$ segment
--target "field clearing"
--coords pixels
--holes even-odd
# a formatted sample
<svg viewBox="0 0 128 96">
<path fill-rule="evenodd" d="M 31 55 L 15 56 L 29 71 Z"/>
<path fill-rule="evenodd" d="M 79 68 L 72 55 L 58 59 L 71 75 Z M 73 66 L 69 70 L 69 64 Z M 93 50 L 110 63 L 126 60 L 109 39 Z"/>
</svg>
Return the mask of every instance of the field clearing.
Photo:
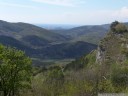
<svg viewBox="0 0 128 96">
<path fill-rule="evenodd" d="M 43 60 L 36 58 L 32 58 L 33 61 L 33 65 L 36 66 L 47 66 L 52 65 L 50 66 L 57 65 L 62 66 L 67 64 L 75 60 L 76 59 L 47 59 Z"/>
</svg>

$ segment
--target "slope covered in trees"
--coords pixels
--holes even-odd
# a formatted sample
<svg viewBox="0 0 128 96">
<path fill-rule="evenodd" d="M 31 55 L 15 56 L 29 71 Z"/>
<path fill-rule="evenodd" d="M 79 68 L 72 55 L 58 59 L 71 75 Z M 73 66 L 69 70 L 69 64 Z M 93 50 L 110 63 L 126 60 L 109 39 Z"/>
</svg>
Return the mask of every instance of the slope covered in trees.
<svg viewBox="0 0 128 96">
<path fill-rule="evenodd" d="M 87 55 L 83 56 L 75 61 L 66 65 L 58 65 L 46 67 L 38 68 L 33 68 L 32 72 L 34 77 L 31 80 L 31 85 L 30 89 L 25 89 L 25 91 L 18 90 L 17 89 L 15 94 L 17 95 L 17 92 L 21 92 L 20 96 L 75 96 L 97 96 L 99 92 L 100 93 L 124 93 L 124 94 L 128 92 L 128 52 L 127 43 L 128 32 L 127 27 L 123 24 L 118 22 L 114 22 L 110 25 L 112 26 L 107 35 L 100 43 L 97 49 L 93 51 Z M 1 46 L 0 53 L 1 62 L 0 67 L 0 82 L 2 93 L 7 87 L 7 92 L 12 92 L 7 94 L 13 94 L 13 88 L 26 88 L 26 84 L 30 83 L 28 82 L 30 79 L 28 74 L 30 74 L 31 67 L 30 66 L 30 59 L 24 55 L 24 53 L 15 49 Z M 16 68 L 21 69 L 19 73 L 16 74 L 16 82 L 17 80 L 15 87 L 11 87 L 15 84 L 11 78 L 11 76 L 13 77 L 13 71 L 15 75 L 16 70 L 13 70 Z M 25 87 L 20 85 L 24 84 L 23 85 L 25 84 Z M 4 83 L 3 82 L 3 81 L 8 81 Z M 125 29 L 125 31 L 121 31 Z M 11 75 L 9 71 L 11 71 Z M 7 96 L 9 95 L 5 95 L 3 96 Z M 15 95 L 11 95 L 9 96 L 13 96 Z M 117 27 L 120 26 L 122 27 Z M 7 85 L 2 85 L 5 84 Z"/>
<path fill-rule="evenodd" d="M 98 49 L 93 51 L 89 54 L 80 58 L 73 62 L 64 66 L 56 66 L 54 67 L 52 66 L 48 68 L 42 68 L 39 73 L 35 77 L 33 81 L 33 85 L 34 91 L 33 89 L 33 94 L 36 94 L 37 96 L 42 95 L 49 96 L 53 95 L 54 96 L 97 96 L 99 92 L 100 93 L 107 93 L 111 94 L 116 93 L 124 93 L 124 94 L 128 92 L 128 64 L 127 45 L 127 41 L 128 31 L 126 30 L 122 32 L 122 28 L 121 26 L 121 31 L 114 31 L 113 32 L 112 27 L 106 37 L 103 39 L 99 45 Z M 118 24 L 113 27 L 117 30 L 118 30 L 117 25 L 119 26 Z M 126 25 L 120 25 L 126 28 L 127 29 Z M 121 23 L 117 22 L 120 24 L 123 24 Z M 39 82 L 34 82 L 37 81 Z"/>
<path fill-rule="evenodd" d="M 65 36 L 61 35 L 57 33 L 52 32 L 43 28 L 35 26 L 35 25 L 24 23 L 12 23 L 6 22 L 1 20 L 0 23 L 0 43 L 7 46 L 16 47 L 16 48 L 26 52 L 26 54 L 30 56 L 31 58 L 46 59 L 66 59 L 64 58 L 72 59 L 80 57 L 81 55 L 89 53 L 91 51 L 96 48 L 96 46 L 95 44 L 91 44 L 86 42 L 76 42 L 78 41 L 73 42 L 69 42 L 69 38 Z M 77 52 L 78 51 L 80 52 Z"/>
<path fill-rule="evenodd" d="M 67 39 L 67 38 L 63 36 L 56 33 L 50 32 L 50 31 L 40 27 L 38 27 L 34 25 L 26 23 L 20 23 L 22 22 L 16 23 L 12 23 L 0 20 L 0 33 L 1 35 L 12 36 L 12 37 L 20 40 L 20 38 L 24 37 L 25 36 L 29 36 L 34 35 L 41 38 L 45 39 L 49 41 L 62 41 Z"/>
</svg>

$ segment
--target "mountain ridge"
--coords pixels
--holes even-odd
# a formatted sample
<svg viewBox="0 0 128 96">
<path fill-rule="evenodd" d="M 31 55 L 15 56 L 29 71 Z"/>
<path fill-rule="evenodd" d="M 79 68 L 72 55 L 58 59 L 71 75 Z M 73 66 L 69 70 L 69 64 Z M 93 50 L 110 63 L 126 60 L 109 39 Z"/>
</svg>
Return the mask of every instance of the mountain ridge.
<svg viewBox="0 0 128 96">
<path fill-rule="evenodd" d="M 55 59 L 72 58 L 77 58 L 84 54 L 84 53 L 86 54 L 90 52 L 92 50 L 96 48 L 96 45 L 94 44 L 89 43 L 85 42 L 71 42 L 69 41 L 69 37 L 64 36 L 57 33 L 52 32 L 46 29 L 30 24 L 20 22 L 18 23 L 12 23 L 4 21 L 0 21 L 0 43 L 1 43 L 7 46 L 14 47 L 15 47 L 26 52 L 26 54 L 33 58 L 50 59 Z M 88 49 L 90 48 L 91 50 Z M 83 49 L 84 48 L 86 49 Z M 81 52 L 78 52 L 79 51 Z"/>
</svg>

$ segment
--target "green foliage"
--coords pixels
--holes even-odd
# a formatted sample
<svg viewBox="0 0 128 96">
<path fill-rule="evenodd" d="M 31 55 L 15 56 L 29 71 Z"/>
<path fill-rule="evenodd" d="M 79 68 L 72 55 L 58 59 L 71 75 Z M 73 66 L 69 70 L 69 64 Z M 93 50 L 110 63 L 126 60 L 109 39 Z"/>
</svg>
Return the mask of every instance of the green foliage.
<svg viewBox="0 0 128 96">
<path fill-rule="evenodd" d="M 116 22 L 112 22 L 112 24 L 110 26 L 111 29 L 114 33 L 116 31 L 115 28 L 119 23 L 118 21 L 114 21 Z"/>
<path fill-rule="evenodd" d="M 121 52 L 123 55 L 124 53 L 127 58 L 128 58 L 128 50 L 125 46 L 125 49 L 124 46 L 121 50 Z"/>
<path fill-rule="evenodd" d="M 65 85 L 65 89 L 66 93 L 65 91 L 66 94 L 64 95 L 69 96 L 87 96 L 85 95 L 90 96 L 91 96 L 92 92 L 93 92 L 93 88 L 92 84 L 83 80 L 80 80 L 76 79 L 78 80 L 68 81 Z"/>
<path fill-rule="evenodd" d="M 86 62 L 88 66 L 94 65 L 96 60 L 96 50 L 93 51 L 86 56 L 86 61 L 88 62 Z"/>
<path fill-rule="evenodd" d="M 112 23 L 111 26 L 111 31 L 117 33 L 123 33 L 128 31 L 126 26 L 124 24 L 120 23 L 117 21 L 116 21 Z"/>
<path fill-rule="evenodd" d="M 48 77 L 47 81 L 50 80 L 63 80 L 64 79 L 64 75 L 61 68 L 58 66 L 53 66 L 55 67 L 50 67 L 49 71 L 50 70 L 48 73 L 48 76 L 47 79 Z"/>
<path fill-rule="evenodd" d="M 114 88 L 112 84 L 111 80 L 107 80 L 103 79 L 105 80 L 101 80 L 98 85 L 99 91 L 101 93 L 109 93 L 112 92 L 110 93 L 114 92 Z"/>
<path fill-rule="evenodd" d="M 30 58 L 25 55 L 24 52 L 18 50 L 14 48 L 6 47 L 5 47 L 1 45 L 0 46 L 0 89 L 4 96 L 16 96 L 14 95 L 19 94 L 20 91 L 25 88 L 30 88 L 31 74 L 31 62 Z"/>
<path fill-rule="evenodd" d="M 84 68 L 85 67 L 90 66 L 88 65 L 93 65 L 95 63 L 96 59 L 95 55 L 96 57 L 96 51 L 93 51 L 87 55 L 82 56 L 80 59 L 75 59 L 77 60 L 73 61 L 65 66 L 65 70 L 75 70 L 76 71 Z"/>
<path fill-rule="evenodd" d="M 128 67 L 118 67 L 118 66 L 114 68 L 112 72 L 111 79 L 113 84 L 116 88 L 116 91 L 119 92 L 126 90 L 127 87 L 128 89 Z"/>
<path fill-rule="evenodd" d="M 47 96 L 60 96 L 62 93 L 62 91 L 61 91 L 63 87 L 64 81 L 64 75 L 61 68 L 58 66 L 53 66 L 55 67 L 50 67 L 47 72 L 45 76 L 45 78 L 43 84 L 44 85 L 47 87 L 43 89 L 46 90 L 48 90 L 49 95 Z"/>
<path fill-rule="evenodd" d="M 84 61 L 83 63 L 81 59 L 79 59 L 74 61 L 73 61 L 65 66 L 64 70 L 66 71 L 67 70 L 75 70 L 76 71 L 82 69 L 84 66 Z"/>
<path fill-rule="evenodd" d="M 120 23 L 115 27 L 115 29 L 117 33 L 122 33 L 127 32 L 127 28 L 124 24 Z"/>
</svg>

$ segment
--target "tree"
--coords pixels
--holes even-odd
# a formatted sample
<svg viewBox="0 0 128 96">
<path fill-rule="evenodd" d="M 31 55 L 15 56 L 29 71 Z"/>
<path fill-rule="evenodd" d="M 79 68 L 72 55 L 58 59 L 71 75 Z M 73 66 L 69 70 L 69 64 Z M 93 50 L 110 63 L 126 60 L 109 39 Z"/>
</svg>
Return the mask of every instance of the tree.
<svg viewBox="0 0 128 96">
<path fill-rule="evenodd" d="M 115 27 L 115 29 L 117 33 L 122 33 L 127 32 L 127 28 L 124 24 L 120 23 Z"/>
<path fill-rule="evenodd" d="M 112 32 L 119 33 L 123 33 L 128 31 L 126 26 L 122 23 L 117 22 L 119 21 L 114 21 L 116 22 L 113 22 L 110 26 Z"/>
<path fill-rule="evenodd" d="M 110 26 L 111 29 L 114 33 L 115 31 L 115 27 L 120 23 L 117 21 L 113 22 L 112 23 Z"/>
<path fill-rule="evenodd" d="M 25 88 L 29 87 L 31 79 L 31 59 L 25 55 L 25 53 L 21 51 L 14 48 L 7 47 L 0 45 L 0 91 L 3 96 L 15 96 L 24 88 Z"/>
</svg>

